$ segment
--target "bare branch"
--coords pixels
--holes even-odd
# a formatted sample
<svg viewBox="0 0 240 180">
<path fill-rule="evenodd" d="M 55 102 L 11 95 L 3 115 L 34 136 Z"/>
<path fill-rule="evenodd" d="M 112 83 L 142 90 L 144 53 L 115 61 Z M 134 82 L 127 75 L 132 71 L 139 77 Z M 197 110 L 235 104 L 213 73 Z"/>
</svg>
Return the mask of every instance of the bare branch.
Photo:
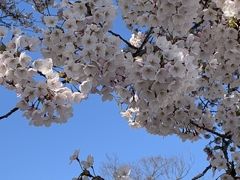
<svg viewBox="0 0 240 180">
<path fill-rule="evenodd" d="M 202 173 L 199 174 L 193 178 L 192 179 L 192 180 L 196 180 L 202 177 L 206 174 L 208 170 L 210 170 L 212 166 L 211 165 L 211 164 L 205 168 Z"/>
<path fill-rule="evenodd" d="M 118 157 L 115 155 L 111 155 L 113 156 L 106 155 L 107 161 L 103 163 L 101 167 L 101 171 L 104 177 L 108 179 L 114 179 L 114 174 L 116 173 L 117 169 L 120 165 Z"/>
<path fill-rule="evenodd" d="M 229 134 L 222 134 L 208 128 L 200 125 L 191 120 L 190 119 L 190 124 L 191 124 L 199 128 L 200 129 L 202 129 L 206 131 L 216 135 L 222 138 L 226 138 L 229 139 L 231 138 L 231 135 Z"/>
<path fill-rule="evenodd" d="M 21 25 L 19 26 L 29 27 L 33 25 L 33 22 L 32 13 L 29 13 L 24 10 L 25 9 L 21 9 L 17 6 L 19 6 L 18 2 L 13 0 L 7 0 L 0 3 L 0 14 L 1 12 L 0 21 L 1 23 L 9 27 L 10 25 L 10 28 L 14 21 L 15 26 L 16 25 Z"/>
<path fill-rule="evenodd" d="M 18 110 L 20 109 L 17 107 L 14 108 L 4 115 L 0 116 L 0 120 L 8 117 Z"/>
<path fill-rule="evenodd" d="M 116 156 L 112 157 L 107 156 L 108 160 L 108 161 L 103 164 L 102 169 L 102 173 L 106 179 L 114 179 L 114 175 L 118 170 L 120 168 L 125 166 L 130 168 L 131 172 L 130 177 L 135 180 L 149 179 L 153 180 L 162 179 L 176 179 L 180 180 L 181 179 L 187 175 L 190 169 L 190 164 L 188 167 L 184 161 L 184 160 L 178 157 L 168 158 L 164 158 L 160 156 L 156 156 L 144 158 L 134 163 L 132 163 L 120 164 Z"/>
<path fill-rule="evenodd" d="M 138 56 L 142 54 L 142 51 L 144 51 L 143 55 L 145 52 L 143 49 L 143 48 L 148 41 L 150 37 L 151 33 L 152 35 L 153 27 L 150 28 L 150 29 L 146 34 L 145 38 L 142 43 L 141 45 L 133 55 L 133 57 L 134 57 Z"/>
<path fill-rule="evenodd" d="M 131 48 L 135 49 L 139 49 L 131 44 L 120 35 L 116 33 L 112 32 L 114 31 L 109 30 L 108 32 L 113 35 L 120 38 L 121 40 Z"/>
</svg>

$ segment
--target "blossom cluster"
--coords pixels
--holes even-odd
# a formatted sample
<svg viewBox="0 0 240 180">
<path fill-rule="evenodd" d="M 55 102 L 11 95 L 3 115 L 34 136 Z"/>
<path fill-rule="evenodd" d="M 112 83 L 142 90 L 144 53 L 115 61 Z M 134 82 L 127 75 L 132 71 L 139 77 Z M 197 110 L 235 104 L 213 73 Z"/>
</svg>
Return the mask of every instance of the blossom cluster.
<svg viewBox="0 0 240 180">
<path fill-rule="evenodd" d="M 214 1 L 218 7 L 222 9 L 223 12 L 226 17 L 234 17 L 234 16 L 238 18 L 240 17 L 240 2 L 237 0 L 214 0 Z"/>
<path fill-rule="evenodd" d="M 153 0 L 148 1 L 146 0 L 142 0 L 138 1 L 132 0 L 127 1 L 123 0 L 119 0 L 119 6 L 121 7 L 126 24 L 130 27 L 134 27 L 135 25 L 151 27 L 155 27 L 172 34 L 174 36 L 181 36 L 186 35 L 188 31 L 192 26 L 193 21 L 198 15 L 198 11 L 201 7 L 198 1 L 184 0 Z"/>
</svg>

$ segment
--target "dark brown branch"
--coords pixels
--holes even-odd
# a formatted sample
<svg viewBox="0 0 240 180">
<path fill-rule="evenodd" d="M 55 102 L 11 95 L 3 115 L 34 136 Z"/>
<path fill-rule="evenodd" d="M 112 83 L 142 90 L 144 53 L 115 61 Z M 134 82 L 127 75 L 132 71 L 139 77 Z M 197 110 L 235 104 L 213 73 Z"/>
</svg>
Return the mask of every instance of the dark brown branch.
<svg viewBox="0 0 240 180">
<path fill-rule="evenodd" d="M 202 101 L 202 98 L 199 98 L 202 104 L 204 105 L 202 109 L 203 111 L 208 107 L 209 101 L 207 100 L 206 104 L 203 99 Z"/>
<path fill-rule="evenodd" d="M 224 138 L 231 139 L 231 135 L 227 134 L 222 134 L 215 131 L 204 126 L 202 126 L 194 122 L 195 121 L 190 120 L 190 124 L 191 124 L 199 128 L 200 129 L 202 129 L 213 134 L 218 136 L 222 138 Z"/>
<path fill-rule="evenodd" d="M 151 33 L 152 35 L 153 27 L 149 28 L 151 29 L 146 33 L 146 36 L 141 45 L 138 49 L 137 47 L 137 50 L 134 54 L 133 52 L 133 57 L 134 57 L 144 54 L 146 52 L 143 48 L 148 41 L 149 40 Z"/>
<path fill-rule="evenodd" d="M 146 36 L 144 40 L 139 48 L 139 50 L 141 50 L 147 42 L 149 40 L 151 33 L 152 35 L 153 27 L 151 27 Z"/>
<path fill-rule="evenodd" d="M 230 162 L 229 160 L 228 153 L 228 148 L 231 142 L 230 141 L 226 141 L 224 138 L 222 144 L 221 149 L 224 155 L 224 157 L 227 161 L 226 166 L 227 164 L 227 173 L 231 175 L 233 177 L 237 176 L 236 175 L 236 172 L 234 166 L 234 162 Z"/>
<path fill-rule="evenodd" d="M 203 172 L 192 178 L 192 180 L 196 180 L 202 177 L 206 174 L 208 170 L 210 170 L 212 166 L 210 165 L 206 167 L 203 171 Z"/>
<path fill-rule="evenodd" d="M 114 31 L 109 30 L 108 32 L 113 35 L 120 38 L 121 40 L 131 48 L 134 49 L 139 49 L 131 44 L 120 35 L 116 33 L 112 32 Z"/>
<path fill-rule="evenodd" d="M 0 116 L 0 120 L 8 117 L 18 110 L 20 109 L 17 107 L 16 107 L 14 108 L 7 113 L 7 114 Z"/>
<path fill-rule="evenodd" d="M 44 14 L 44 10 L 46 7 L 42 8 L 44 9 L 39 9 L 42 7 L 40 6 L 45 6 L 45 3 L 41 2 L 37 2 L 34 0 L 32 0 L 32 1 L 34 5 L 34 6 L 39 13 L 43 15 L 46 15 Z"/>
</svg>

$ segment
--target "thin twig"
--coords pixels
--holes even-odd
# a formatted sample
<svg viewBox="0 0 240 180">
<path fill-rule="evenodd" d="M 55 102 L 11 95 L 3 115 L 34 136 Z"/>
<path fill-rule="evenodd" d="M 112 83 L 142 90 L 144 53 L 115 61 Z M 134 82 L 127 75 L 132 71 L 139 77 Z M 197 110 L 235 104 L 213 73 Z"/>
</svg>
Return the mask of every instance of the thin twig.
<svg viewBox="0 0 240 180">
<path fill-rule="evenodd" d="M 222 138 L 224 138 L 231 139 L 231 135 L 229 134 L 222 134 L 208 128 L 204 126 L 202 126 L 198 124 L 191 120 L 190 119 L 190 124 L 191 124 L 199 128 L 200 129 L 202 129 L 206 131 L 216 135 Z"/>
<path fill-rule="evenodd" d="M 150 28 L 150 29 L 146 34 L 145 38 L 142 43 L 140 47 L 136 49 L 138 50 L 134 53 L 133 52 L 133 57 L 135 57 L 145 53 L 145 52 L 143 49 L 143 48 L 148 41 L 150 37 L 151 33 L 152 35 L 153 27 Z M 143 50 L 144 52 L 142 53 Z"/>
<path fill-rule="evenodd" d="M 210 165 L 206 167 L 203 171 L 203 172 L 192 178 L 192 180 L 196 180 L 202 177 L 206 174 L 208 170 L 210 170 L 212 166 L 211 167 L 211 163 Z"/>
<path fill-rule="evenodd" d="M 116 33 L 112 32 L 114 31 L 109 30 L 108 32 L 113 35 L 120 38 L 121 40 L 131 48 L 135 49 L 139 49 L 131 44 L 120 35 Z"/>
<path fill-rule="evenodd" d="M 0 120 L 8 117 L 18 110 L 20 109 L 17 107 L 16 107 L 11 110 L 6 114 L 2 116 L 0 116 Z"/>
<path fill-rule="evenodd" d="M 153 27 L 151 27 L 146 36 L 144 40 L 139 48 L 140 51 L 148 41 L 150 37 L 151 33 L 152 35 Z"/>
</svg>

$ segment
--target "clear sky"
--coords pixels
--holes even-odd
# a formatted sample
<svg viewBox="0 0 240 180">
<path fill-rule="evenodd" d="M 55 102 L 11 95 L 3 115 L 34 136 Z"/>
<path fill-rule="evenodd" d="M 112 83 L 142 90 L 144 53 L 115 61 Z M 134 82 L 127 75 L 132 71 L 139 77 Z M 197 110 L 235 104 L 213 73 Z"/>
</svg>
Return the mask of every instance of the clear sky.
<svg viewBox="0 0 240 180">
<path fill-rule="evenodd" d="M 147 133 L 142 129 L 134 129 L 130 128 L 125 120 L 121 118 L 117 105 L 113 102 L 101 102 L 101 98 L 97 96 L 90 96 L 90 98 L 78 105 L 74 106 L 74 117 L 70 119 L 68 123 L 61 125 L 54 125 L 48 128 L 30 126 L 28 120 L 23 117 L 21 112 L 17 112 L 7 119 L 0 121 L 0 180 L 70 180 L 80 172 L 77 163 L 69 164 L 69 157 L 75 149 L 80 149 L 80 157 L 84 158 L 89 154 L 94 155 L 96 170 L 106 159 L 106 154 L 116 154 L 122 162 L 129 162 L 137 160 L 143 157 L 158 155 L 170 157 L 173 156 L 182 156 L 188 161 L 191 156 L 194 160 L 190 173 L 185 179 L 187 180 L 202 171 L 207 165 L 207 161 L 203 149 L 206 142 L 202 141 L 193 143 L 189 142 L 183 142 L 179 139 L 175 137 L 165 137 L 155 136 Z M 4 114 L 14 107 L 17 101 L 15 93 L 0 87 L 0 115 Z M 113 31 L 121 33 L 125 37 L 130 37 L 119 18 L 114 24 Z M 206 179 L 212 179 L 210 175 Z"/>
<path fill-rule="evenodd" d="M 97 168 L 106 159 L 105 154 L 116 154 L 122 162 L 130 162 L 147 156 L 160 155 L 169 157 L 174 156 L 183 156 L 188 161 L 191 155 L 194 160 L 190 174 L 186 179 L 188 179 L 199 172 L 206 166 L 206 158 L 202 150 L 204 142 L 191 143 L 189 142 L 182 143 L 177 137 L 161 137 L 148 134 L 143 129 L 132 129 L 128 126 L 126 121 L 120 117 L 116 104 L 112 102 L 107 102 L 103 103 L 100 98 L 96 96 L 92 96 L 88 100 L 83 102 L 79 105 L 75 106 L 74 117 L 70 119 L 68 123 L 61 125 L 54 125 L 48 128 L 29 126 L 28 121 L 22 117 L 21 112 L 17 112 L 7 119 L 0 121 L 0 179 L 7 180 L 13 180 L 17 179 L 24 180 L 67 180 L 78 174 L 78 165 L 75 163 L 69 166 L 69 157 L 75 149 L 80 149 L 80 157 L 86 157 L 90 152 L 95 158 Z M 2 114 L 6 112 L 13 107 L 16 100 L 15 94 L 4 89 L 0 87 L 1 99 L 0 105 Z"/>
</svg>

